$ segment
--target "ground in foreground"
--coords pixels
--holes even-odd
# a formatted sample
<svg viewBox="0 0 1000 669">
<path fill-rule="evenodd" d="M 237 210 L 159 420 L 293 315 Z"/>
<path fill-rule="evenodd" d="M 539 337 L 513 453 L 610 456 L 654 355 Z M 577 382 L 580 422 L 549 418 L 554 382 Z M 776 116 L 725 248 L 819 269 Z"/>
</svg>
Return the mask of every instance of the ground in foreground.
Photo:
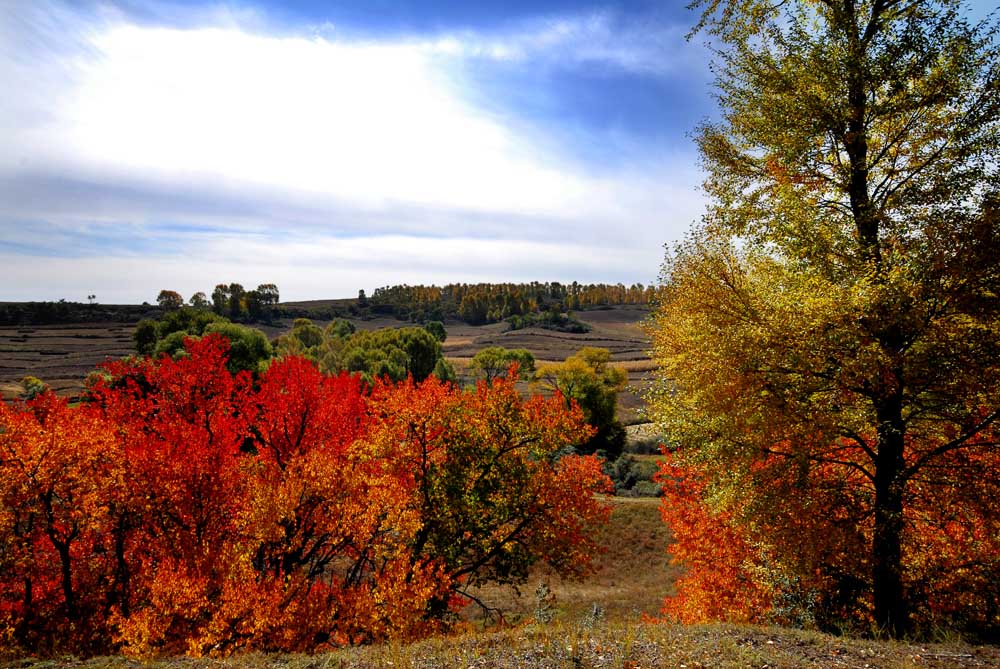
<svg viewBox="0 0 1000 669">
<path fill-rule="evenodd" d="M 843 667 L 900 669 L 910 667 L 1000 667 L 1000 648 L 993 646 L 975 646 L 959 643 L 932 644 L 850 639 L 794 630 L 726 625 L 687 626 L 635 623 L 609 623 L 585 617 L 571 623 L 562 622 L 546 625 L 533 624 L 514 629 L 435 638 L 408 645 L 392 644 L 344 649 L 315 655 L 273 655 L 251 654 L 222 659 L 173 658 L 147 662 L 117 657 L 78 661 L 69 658 L 44 662 L 25 659 L 6 665 L 26 669 L 77 667 L 89 669 L 211 669 L 236 666 L 250 669 L 403 668 L 553 668 L 725 668 L 748 667 L 775 669 Z"/>
</svg>

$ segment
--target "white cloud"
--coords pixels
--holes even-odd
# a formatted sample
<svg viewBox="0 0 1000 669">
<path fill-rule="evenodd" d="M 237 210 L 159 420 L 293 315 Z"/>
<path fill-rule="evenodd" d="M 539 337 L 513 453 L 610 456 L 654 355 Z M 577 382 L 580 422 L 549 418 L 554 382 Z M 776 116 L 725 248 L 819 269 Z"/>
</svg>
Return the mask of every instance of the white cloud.
<svg viewBox="0 0 1000 669">
<path fill-rule="evenodd" d="M 284 286 L 302 285 L 301 298 L 348 294 L 360 286 L 399 282 L 557 278 L 649 280 L 660 262 L 660 242 L 676 238 L 701 209 L 700 197 L 690 190 L 699 177 L 689 154 L 655 159 L 638 154 L 629 168 L 598 173 L 546 148 L 522 128 L 471 105 L 449 76 L 449 62 L 472 58 L 597 62 L 640 71 L 663 66 L 664 48 L 642 30 L 618 34 L 608 14 L 548 21 L 505 35 L 458 34 L 429 40 L 361 41 L 327 37 L 266 34 L 259 16 L 202 11 L 194 27 L 179 29 L 136 24 L 112 10 L 84 16 L 57 3 L 40 3 L 29 10 L 0 9 L 0 84 L 19 93 L 0 104 L 0 228 L 10 243 L 20 239 L 61 259 L 7 258 L 8 280 L 1 298 L 19 299 L 47 277 L 91 276 L 103 283 L 85 291 L 147 291 L 175 276 L 206 276 L 222 263 L 219 280 L 230 280 L 242 268 L 259 267 L 262 282 L 285 275 Z M 227 229 L 230 235 L 213 243 L 191 237 L 184 261 L 163 255 L 137 262 L 122 245 L 110 246 L 105 259 L 73 258 L 72 237 L 88 234 L 93 225 L 130 227 L 121 239 L 145 241 L 144 227 L 162 223 Z M 36 219 L 51 227 L 44 232 L 13 231 Z M 245 241 L 233 236 L 243 232 L 267 233 L 263 241 Z M 129 284 L 110 288 L 109 276 L 128 276 Z M 212 283 L 198 278 L 197 290 Z"/>
<path fill-rule="evenodd" d="M 652 20 L 641 22 L 622 21 L 611 11 L 597 11 L 584 14 L 536 19 L 510 29 L 489 33 L 470 31 L 445 36 L 422 44 L 428 50 L 448 55 L 508 61 L 529 61 L 555 67 L 577 66 L 602 66 L 645 75 L 666 76 L 683 72 L 689 74 L 694 70 L 708 75 L 707 53 L 702 45 L 686 42 L 685 36 L 691 26 Z"/>
</svg>

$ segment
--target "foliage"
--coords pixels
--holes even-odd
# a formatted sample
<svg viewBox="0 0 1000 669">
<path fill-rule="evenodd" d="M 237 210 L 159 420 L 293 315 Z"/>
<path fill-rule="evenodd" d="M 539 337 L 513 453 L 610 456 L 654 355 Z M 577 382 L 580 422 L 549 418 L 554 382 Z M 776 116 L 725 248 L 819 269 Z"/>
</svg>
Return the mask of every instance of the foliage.
<svg viewBox="0 0 1000 669">
<path fill-rule="evenodd" d="M 229 341 L 227 368 L 233 373 L 245 370 L 256 373 L 263 371 L 267 366 L 273 354 L 272 346 L 264 333 L 257 329 L 233 323 L 215 322 L 208 325 L 204 331 L 205 335 L 213 334 L 219 334 Z"/>
<path fill-rule="evenodd" d="M 84 303 L 60 300 L 49 302 L 24 302 L 20 303 L 10 302 L 0 304 L 0 325 L 47 325 L 65 323 L 83 323 L 134 322 L 142 317 L 158 315 L 158 308 L 147 305 L 98 305 L 92 302 Z"/>
<path fill-rule="evenodd" d="M 390 328 L 356 332 L 352 324 L 344 320 L 333 321 L 324 331 L 307 318 L 295 319 L 293 327 L 288 333 L 279 337 L 276 343 L 277 356 L 300 355 L 314 361 L 325 373 L 357 372 L 370 384 L 383 377 L 399 382 L 410 376 L 421 382 L 433 373 L 441 380 L 455 380 L 456 373 L 444 359 L 440 341 L 427 329 L 418 327 Z"/>
<path fill-rule="evenodd" d="M 590 331 L 590 326 L 573 317 L 571 313 L 562 313 L 554 309 L 542 313 L 510 316 L 507 320 L 510 329 L 514 330 L 535 327 L 570 333 L 585 333 Z"/>
<path fill-rule="evenodd" d="M 32 400 L 49 390 L 49 386 L 39 378 L 30 375 L 22 378 L 21 383 L 22 389 L 21 398 L 25 400 Z"/>
<path fill-rule="evenodd" d="M 468 584 L 496 581 L 522 583 L 529 564 L 542 559 L 566 576 L 586 571 L 594 547 L 587 530 L 607 517 L 607 508 L 593 495 L 608 488 L 595 458 L 557 457 L 565 444 L 588 435 L 581 413 L 553 399 L 522 399 L 511 382 L 488 384 L 468 393 L 430 377 L 425 383 L 379 381 L 367 392 L 359 376 L 326 376 L 306 359 L 288 356 L 270 365 L 256 381 L 245 371 L 233 374 L 228 367 L 229 342 L 217 332 L 185 340 L 186 356 L 111 361 L 93 380 L 88 402 L 75 409 L 48 392 L 26 402 L 0 406 L 0 648 L 39 653 L 228 654 L 238 649 L 296 651 L 419 636 L 445 625 Z"/>
<path fill-rule="evenodd" d="M 189 300 L 189 305 L 194 308 L 199 309 L 208 309 L 211 307 L 211 303 L 209 302 L 205 293 L 199 290 L 198 292 L 194 293 Z"/>
<path fill-rule="evenodd" d="M 436 320 L 427 322 L 423 327 L 434 336 L 439 342 L 444 343 L 447 337 L 447 332 L 442 322 Z"/>
<path fill-rule="evenodd" d="M 998 575 L 991 532 L 997 522 L 995 477 L 982 475 L 997 459 L 994 423 L 1000 415 L 1000 279 L 996 153 L 1000 145 L 1000 72 L 993 28 L 965 24 L 957 2 L 840 1 L 769 3 L 752 0 L 702 0 L 703 25 L 719 42 L 718 83 L 722 121 L 703 126 L 698 137 L 711 204 L 703 223 L 666 261 L 660 302 L 651 330 L 662 379 L 649 404 L 677 450 L 679 473 L 668 476 L 684 501 L 675 528 L 678 552 L 693 570 L 668 610 L 688 616 L 740 618 L 766 610 L 832 628 L 874 626 L 893 636 L 946 623 L 980 634 L 996 634 L 1000 603 L 990 586 Z M 717 560 L 727 568 L 714 575 L 708 571 Z"/>
<path fill-rule="evenodd" d="M 654 480 L 659 472 L 659 465 L 654 460 L 638 458 L 628 453 L 624 453 L 615 460 L 606 462 L 604 468 L 614 486 L 615 494 L 620 496 L 643 497 L 659 497 L 662 492 L 660 484 Z"/>
<path fill-rule="evenodd" d="M 589 440 L 578 445 L 579 450 L 588 453 L 602 451 L 611 459 L 616 458 L 624 448 L 626 436 L 624 428 L 616 418 L 616 407 L 617 393 L 623 389 L 628 378 L 625 371 L 610 364 L 610 353 L 607 349 L 584 347 L 561 363 L 543 364 L 537 371 L 535 377 L 539 384 L 560 395 L 568 406 L 576 402 L 582 408 L 587 422 L 597 430 Z"/>
<path fill-rule="evenodd" d="M 530 378 L 535 373 L 535 360 L 533 355 L 525 349 L 507 349 L 497 346 L 480 349 L 471 360 L 470 369 L 489 384 L 496 378 L 506 378 L 512 366 L 516 365 L 517 372 Z"/>
<path fill-rule="evenodd" d="M 656 289 L 636 284 L 631 286 L 599 284 L 582 285 L 576 282 L 569 284 L 533 282 L 529 284 L 450 284 L 443 287 L 433 286 L 390 286 L 376 289 L 370 299 L 366 300 L 375 312 L 389 314 L 416 322 L 454 318 L 475 325 L 498 322 L 514 317 L 541 314 L 550 311 L 560 314 L 573 309 L 623 304 L 648 304 Z M 551 326 L 555 322 L 542 320 Z"/>
<path fill-rule="evenodd" d="M 182 307 L 184 303 L 183 298 L 178 292 L 170 290 L 161 290 L 157 297 L 157 304 L 165 311 L 173 311 Z"/>
</svg>

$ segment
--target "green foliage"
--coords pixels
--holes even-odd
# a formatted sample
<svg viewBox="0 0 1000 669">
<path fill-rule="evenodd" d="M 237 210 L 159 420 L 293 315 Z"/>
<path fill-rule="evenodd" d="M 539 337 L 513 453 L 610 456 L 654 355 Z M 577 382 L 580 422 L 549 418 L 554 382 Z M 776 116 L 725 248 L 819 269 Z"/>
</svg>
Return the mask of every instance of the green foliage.
<svg viewBox="0 0 1000 669">
<path fill-rule="evenodd" d="M 443 343 L 447 337 L 447 332 L 442 322 L 436 320 L 434 321 L 430 321 L 424 325 L 424 328 L 434 336 L 439 342 Z"/>
<path fill-rule="evenodd" d="M 615 487 L 615 494 L 620 496 L 643 497 L 658 497 L 663 493 L 660 484 L 654 480 L 659 470 L 659 465 L 655 460 L 637 458 L 627 453 L 620 456 L 612 462 L 608 461 L 605 467 L 605 471 L 611 479 Z"/>
<path fill-rule="evenodd" d="M 457 383 L 458 379 L 457 373 L 453 366 L 444 357 L 440 357 L 435 364 L 433 375 L 442 381 Z"/>
<path fill-rule="evenodd" d="M 417 381 L 423 381 L 434 371 L 442 357 L 441 344 L 426 330 L 417 326 L 395 329 L 387 328 L 374 331 L 357 332 L 343 340 L 341 346 L 329 348 L 331 354 L 322 359 L 321 367 L 331 371 L 343 370 L 360 373 L 369 383 L 378 378 L 387 377 L 395 381 L 403 381 L 410 375 Z"/>
<path fill-rule="evenodd" d="M 568 313 L 561 313 L 556 310 L 550 310 L 542 313 L 510 316 L 507 320 L 511 330 L 517 330 L 531 327 L 535 327 L 569 333 L 585 333 L 590 331 L 590 326 L 578 320 Z"/>
<path fill-rule="evenodd" d="M 380 378 L 387 377 L 394 381 L 403 381 L 409 376 L 420 382 L 433 374 L 442 380 L 455 381 L 457 376 L 453 368 L 443 358 L 441 343 L 427 329 L 419 327 L 393 328 L 356 332 L 353 324 L 344 320 L 333 321 L 325 330 L 315 325 L 309 319 L 301 318 L 295 321 L 292 330 L 276 339 L 276 354 L 280 357 L 299 355 L 314 361 L 322 371 L 333 374 L 343 371 L 360 374 L 369 384 Z"/>
<path fill-rule="evenodd" d="M 211 304 L 208 300 L 204 292 L 199 291 L 194 293 L 189 300 L 189 305 L 194 308 L 203 310 L 211 308 Z"/>
<path fill-rule="evenodd" d="M 137 324 L 132 336 L 136 350 L 141 355 L 151 355 L 155 350 L 158 337 L 157 328 L 157 321 L 150 319 L 143 319 Z"/>
<path fill-rule="evenodd" d="M 172 311 L 181 308 L 183 305 L 183 299 L 181 295 L 175 291 L 169 290 L 161 290 L 157 298 L 158 305 L 165 311 Z"/>
<path fill-rule="evenodd" d="M 28 401 L 32 400 L 49 390 L 48 384 L 34 376 L 29 375 L 22 378 L 21 382 L 22 390 L 20 395 L 21 399 Z"/>
<path fill-rule="evenodd" d="M 351 322 L 344 319 L 336 319 L 327 327 L 325 334 L 330 337 L 341 338 L 345 338 L 356 332 L 356 326 Z"/>
<path fill-rule="evenodd" d="M 525 349 L 509 349 L 495 346 L 482 349 L 476 353 L 470 364 L 470 370 L 483 378 L 488 384 L 497 378 L 506 378 L 509 369 L 515 362 L 518 366 L 518 373 L 524 378 L 530 378 L 535 370 L 535 360 L 533 355 Z"/>
<path fill-rule="evenodd" d="M 616 407 L 617 393 L 623 389 L 627 381 L 627 375 L 624 370 L 610 365 L 610 353 L 607 349 L 585 347 L 561 363 L 543 365 L 536 371 L 536 380 L 550 389 L 561 394 L 568 404 L 575 401 L 583 410 L 588 423 L 598 431 L 587 443 L 579 445 L 580 450 L 589 453 L 603 450 L 609 458 L 614 458 L 623 450 L 626 436 L 624 428 L 616 418 Z"/>
<path fill-rule="evenodd" d="M 230 358 L 227 366 L 231 372 L 246 370 L 257 373 L 265 369 L 274 352 L 265 334 L 257 329 L 235 324 L 212 312 L 191 307 L 182 307 L 165 315 L 160 321 L 141 320 L 133 334 L 138 354 L 158 356 L 165 354 L 175 358 L 185 354 L 185 338 L 192 337 L 196 339 L 213 332 L 219 333 L 230 341 Z M 309 324 L 313 328 L 322 335 L 322 331 Z"/>
<path fill-rule="evenodd" d="M 256 373 L 264 372 L 273 354 L 271 345 L 265 334 L 258 329 L 233 323 L 215 322 L 205 327 L 204 334 L 218 333 L 230 341 L 229 358 L 225 367 L 233 374 L 244 370 Z"/>
<path fill-rule="evenodd" d="M 192 336 L 197 337 L 185 331 L 175 331 L 168 334 L 161 339 L 157 340 L 153 353 L 154 357 L 159 357 L 165 354 L 172 358 L 176 358 L 184 353 L 184 345 L 185 339 Z"/>
<path fill-rule="evenodd" d="M 378 288 L 367 302 L 376 313 L 389 314 L 416 322 L 452 318 L 475 324 L 499 322 L 512 317 L 543 313 L 550 310 L 558 314 L 573 309 L 623 304 L 648 304 L 652 299 L 656 289 L 636 284 L 631 286 L 599 284 L 582 285 L 576 282 L 569 284 L 533 282 L 529 284 L 450 284 L 443 287 L 433 286 L 397 286 Z"/>
</svg>

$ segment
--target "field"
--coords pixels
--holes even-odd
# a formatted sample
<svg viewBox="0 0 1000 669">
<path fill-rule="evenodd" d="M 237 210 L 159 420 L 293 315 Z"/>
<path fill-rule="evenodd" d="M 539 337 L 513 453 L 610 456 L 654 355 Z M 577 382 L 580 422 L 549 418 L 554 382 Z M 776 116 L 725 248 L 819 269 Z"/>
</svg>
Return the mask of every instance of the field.
<svg viewBox="0 0 1000 669">
<path fill-rule="evenodd" d="M 646 387 L 652 366 L 648 358 L 648 342 L 639 325 L 649 312 L 641 307 L 615 307 L 609 309 L 577 312 L 577 317 L 591 326 L 593 331 L 585 334 L 570 334 L 535 328 L 505 332 L 503 323 L 481 326 L 472 326 L 456 322 L 446 324 L 448 337 L 444 345 L 445 355 L 461 374 L 475 353 L 488 345 L 529 349 L 540 362 L 561 361 L 584 346 L 595 346 L 610 349 L 614 362 L 628 370 L 630 389 L 619 396 L 620 418 L 626 423 L 641 422 L 642 390 Z M 0 326 L 0 393 L 5 398 L 15 397 L 21 391 L 20 382 L 26 374 L 40 378 L 61 395 L 74 396 L 82 391 L 86 375 L 108 358 L 117 358 L 134 352 L 131 336 L 135 323 L 82 323 L 48 326 Z M 352 321 L 360 330 L 404 326 L 404 322 L 391 318 L 378 318 L 365 321 Z M 273 338 L 292 326 L 289 320 L 270 326 L 258 326 Z"/>
</svg>

